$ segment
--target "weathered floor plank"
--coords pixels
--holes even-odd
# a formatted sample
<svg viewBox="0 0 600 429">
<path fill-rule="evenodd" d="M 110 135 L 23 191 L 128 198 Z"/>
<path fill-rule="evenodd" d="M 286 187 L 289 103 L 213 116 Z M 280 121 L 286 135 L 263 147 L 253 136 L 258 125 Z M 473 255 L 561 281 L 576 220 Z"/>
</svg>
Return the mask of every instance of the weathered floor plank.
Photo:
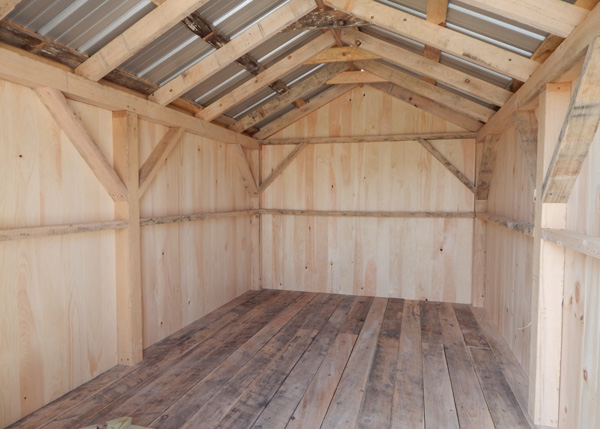
<svg viewBox="0 0 600 429">
<path fill-rule="evenodd" d="M 517 402 L 525 386 L 522 371 L 484 312 L 466 305 L 411 301 L 407 300 L 264 290 L 248 293 L 147 349 L 144 360 L 134 367 L 117 367 L 16 423 L 12 428 L 77 428 L 131 415 L 133 424 L 155 428 L 225 428 L 280 429 L 356 427 L 361 428 L 533 428 Z"/>
</svg>

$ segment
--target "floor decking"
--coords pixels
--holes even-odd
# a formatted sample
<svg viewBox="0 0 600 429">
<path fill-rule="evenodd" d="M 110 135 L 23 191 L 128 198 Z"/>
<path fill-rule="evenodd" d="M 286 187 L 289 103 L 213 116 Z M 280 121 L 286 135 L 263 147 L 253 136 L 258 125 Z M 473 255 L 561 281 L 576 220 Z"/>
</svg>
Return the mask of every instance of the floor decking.
<svg viewBox="0 0 600 429">
<path fill-rule="evenodd" d="M 524 376 L 503 342 L 486 319 L 484 311 L 464 305 L 391 299 L 265 290 L 249 292 L 146 350 L 144 360 L 134 367 L 118 366 L 20 421 L 12 427 L 35 428 L 77 428 L 105 422 L 118 417 L 131 416 L 134 424 L 155 428 L 379 428 L 533 428 L 520 408 L 527 394 Z"/>
</svg>

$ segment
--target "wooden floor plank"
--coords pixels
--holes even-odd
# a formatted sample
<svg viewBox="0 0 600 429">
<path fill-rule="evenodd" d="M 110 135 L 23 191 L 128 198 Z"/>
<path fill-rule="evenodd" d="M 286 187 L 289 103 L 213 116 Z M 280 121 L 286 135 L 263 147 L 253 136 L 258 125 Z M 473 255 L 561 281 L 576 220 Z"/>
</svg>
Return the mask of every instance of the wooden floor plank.
<svg viewBox="0 0 600 429">
<path fill-rule="evenodd" d="M 439 305 L 439 315 L 442 328 L 442 333 L 448 367 L 458 416 L 461 429 L 494 429 L 494 425 L 484 396 L 479 385 L 479 381 L 476 374 L 458 322 L 451 304 L 445 303 Z"/>
<path fill-rule="evenodd" d="M 362 404 L 363 394 L 376 348 L 379 333 L 387 304 L 387 298 L 375 298 L 363 326 L 333 399 L 322 424 L 321 429 L 331 429 L 343 427 L 355 427 L 359 411 Z"/>
<path fill-rule="evenodd" d="M 455 315 L 460 327 L 466 345 L 472 347 L 480 347 L 489 348 L 489 344 L 478 323 L 477 320 L 471 310 L 471 306 L 464 304 L 453 304 Z"/>
<path fill-rule="evenodd" d="M 426 427 L 432 428 L 459 429 L 458 419 L 444 349 L 441 324 L 438 315 L 438 305 L 430 302 L 421 302 L 421 320 L 422 342 L 423 371 L 424 410 Z"/>
<path fill-rule="evenodd" d="M 343 323 L 345 324 L 353 306 L 358 301 L 356 297 L 346 295 L 330 319 L 303 356 L 265 408 L 253 425 L 253 429 L 267 428 L 272 429 L 281 429 L 285 428 L 322 363 L 334 343 Z"/>
<path fill-rule="evenodd" d="M 395 386 L 393 397 L 392 428 L 397 429 L 409 428 L 420 429 L 424 428 L 423 369 L 423 363 L 421 339 L 420 306 L 418 302 L 406 300 L 404 306 L 402 318 L 402 324 L 399 342 L 399 350 Z"/>
<path fill-rule="evenodd" d="M 373 362 L 365 390 L 363 403 L 358 418 L 356 428 L 385 428 L 390 427 L 396 374 L 396 363 L 398 359 L 399 342 L 404 302 L 403 300 L 389 298 L 383 321 L 377 342 L 377 346 Z"/>
</svg>

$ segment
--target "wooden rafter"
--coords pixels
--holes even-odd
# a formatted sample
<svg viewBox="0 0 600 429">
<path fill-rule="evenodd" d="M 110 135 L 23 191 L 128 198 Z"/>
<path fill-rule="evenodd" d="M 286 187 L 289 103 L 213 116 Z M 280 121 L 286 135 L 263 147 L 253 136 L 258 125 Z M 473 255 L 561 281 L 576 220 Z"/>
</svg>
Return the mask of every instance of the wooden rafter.
<svg viewBox="0 0 600 429">
<path fill-rule="evenodd" d="M 342 47 L 334 47 L 323 51 L 303 63 L 306 64 L 317 64 L 338 62 L 357 61 L 376 59 L 380 58 L 380 55 L 369 52 L 355 46 L 344 46 Z"/>
<path fill-rule="evenodd" d="M 582 71 L 573 95 L 565 121 L 562 127 L 558 141 L 552 156 L 542 189 L 544 202 L 549 203 L 566 203 L 574 186 L 590 146 L 597 134 L 600 122 L 600 75 L 600 35 L 591 44 L 588 49 Z"/>
<path fill-rule="evenodd" d="M 312 99 L 305 105 L 268 124 L 257 133 L 253 135 L 254 138 L 259 139 L 264 139 L 272 135 L 314 111 L 346 93 L 354 88 L 357 85 L 337 85 L 332 88 L 317 96 Z"/>
<path fill-rule="evenodd" d="M 190 68 L 180 75 L 173 79 L 154 93 L 150 98 L 161 105 L 165 105 L 208 78 L 212 76 L 243 55 L 259 45 L 302 16 L 309 12 L 314 8 L 313 0 L 291 0 L 291 1 L 249 28 L 243 32 L 234 39 Z"/>
<path fill-rule="evenodd" d="M 237 145 L 231 145 L 230 149 L 230 153 L 241 177 L 243 183 L 250 197 L 255 197 L 258 193 L 258 188 L 253 174 L 247 159 L 241 146 Z"/>
<path fill-rule="evenodd" d="M 76 114 L 68 104 L 66 99 L 62 93 L 57 89 L 46 87 L 42 87 L 35 90 L 40 100 L 46 107 L 48 111 L 78 151 L 102 185 L 112 197 L 114 201 L 122 201 L 127 199 L 128 192 L 127 188 L 103 154 L 86 129 L 80 118 Z"/>
<path fill-rule="evenodd" d="M 247 129 L 290 104 L 303 95 L 326 83 L 327 80 L 348 69 L 346 64 L 332 64 L 322 68 L 304 80 L 293 86 L 289 91 L 284 94 L 277 96 L 259 108 L 252 111 L 240 119 L 233 125 L 230 128 L 235 131 L 240 132 Z"/>
<path fill-rule="evenodd" d="M 488 198 L 496 162 L 496 158 L 500 136 L 496 135 L 489 135 L 485 140 L 482 158 L 477 179 L 477 183 L 476 200 L 487 200 Z"/>
<path fill-rule="evenodd" d="M 401 11 L 379 3 L 366 0 L 325 0 L 327 5 L 337 8 L 385 29 L 434 47 L 503 74 L 522 80 L 527 80 L 539 66 L 538 63 L 511 52 L 449 29 L 437 25 Z"/>
<path fill-rule="evenodd" d="M 357 62 L 356 66 L 368 71 L 389 81 L 398 86 L 417 92 L 421 95 L 435 101 L 437 103 L 452 109 L 464 115 L 483 122 L 487 121 L 495 113 L 493 110 L 443 89 L 437 87 L 405 73 L 399 70 L 378 62 Z"/>
<path fill-rule="evenodd" d="M 427 21 L 439 26 L 445 25 L 448 6 L 448 0 L 427 0 L 426 17 Z M 427 45 L 424 46 L 424 57 L 432 61 L 439 63 L 441 56 L 441 50 L 437 48 Z M 435 85 L 436 83 L 435 79 L 429 76 L 425 75 L 421 78 L 427 82 Z"/>
<path fill-rule="evenodd" d="M 260 193 L 264 192 L 275 180 L 278 176 L 282 174 L 285 169 L 289 166 L 308 145 L 309 144 L 305 142 L 298 145 L 287 155 L 284 159 L 259 186 L 258 191 Z"/>
<path fill-rule="evenodd" d="M 149 13 L 106 45 L 76 69 L 76 73 L 95 81 L 97 81 L 163 34 L 192 12 L 204 4 L 209 0 L 168 0 Z"/>
<path fill-rule="evenodd" d="M 154 148 L 139 170 L 139 193 L 140 197 L 144 194 L 155 177 L 158 171 L 167 159 L 170 153 L 177 145 L 181 140 L 185 132 L 184 128 L 170 128 L 167 132 Z"/>
<path fill-rule="evenodd" d="M 464 0 L 465 3 L 483 10 L 506 17 L 546 32 L 562 37 L 567 37 L 580 22 L 584 19 L 588 12 L 584 9 L 559 0 L 505 0 L 501 1 L 491 0 Z"/>
<path fill-rule="evenodd" d="M 432 100 L 422 96 L 414 92 L 390 83 L 375 83 L 369 85 L 380 91 L 388 94 L 426 112 L 436 116 L 470 131 L 477 131 L 482 127 L 483 123 L 457 112 L 450 108 L 441 105 Z"/>
<path fill-rule="evenodd" d="M 256 76 L 256 78 L 246 82 L 228 93 L 208 106 L 195 116 L 205 120 L 210 121 L 214 119 L 237 104 L 245 100 L 255 94 L 269 84 L 283 76 L 299 66 L 308 59 L 313 57 L 322 51 L 335 44 L 335 40 L 330 33 L 325 33 L 285 57 L 261 73 Z"/>
<path fill-rule="evenodd" d="M 535 112 L 531 110 L 522 110 L 514 113 L 514 120 L 521 146 L 522 151 L 524 155 L 528 171 L 529 171 L 533 186 L 535 187 L 536 179 L 537 157 L 538 127 L 537 118 Z"/>
<path fill-rule="evenodd" d="M 421 56 L 372 36 L 352 30 L 343 31 L 342 38 L 346 43 L 359 43 L 362 49 L 375 53 L 390 61 L 416 73 L 431 77 L 435 81 L 441 81 L 451 86 L 499 106 L 501 106 L 512 96 L 511 92 L 483 80 Z"/>
<path fill-rule="evenodd" d="M 472 181 L 467 177 L 449 160 L 436 148 L 426 139 L 419 138 L 417 141 L 435 158 L 451 173 L 464 185 L 472 192 L 475 194 L 476 188 Z"/>
<path fill-rule="evenodd" d="M 0 20 L 2 19 L 10 13 L 16 6 L 22 0 L 4 0 L 0 2 Z"/>
</svg>

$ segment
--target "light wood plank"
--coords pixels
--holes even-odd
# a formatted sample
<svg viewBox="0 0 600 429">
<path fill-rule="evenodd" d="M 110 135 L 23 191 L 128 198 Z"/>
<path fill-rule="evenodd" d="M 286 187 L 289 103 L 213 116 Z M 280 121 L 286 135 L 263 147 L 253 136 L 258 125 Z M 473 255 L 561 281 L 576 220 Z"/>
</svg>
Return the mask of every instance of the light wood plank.
<svg viewBox="0 0 600 429">
<path fill-rule="evenodd" d="M 521 110 L 515 112 L 513 115 L 515 126 L 517 130 L 522 151 L 525 158 L 528 170 L 532 181 L 532 185 L 535 187 L 537 155 L 537 145 L 538 127 L 537 118 L 535 112 L 530 110 Z"/>
<path fill-rule="evenodd" d="M 184 128 L 171 128 L 159 142 L 145 161 L 140 168 L 139 173 L 139 195 L 142 196 L 149 187 L 161 166 L 164 164 L 171 152 L 181 140 L 185 132 Z"/>
<path fill-rule="evenodd" d="M 126 365 L 134 365 L 142 360 L 143 338 L 141 260 L 140 214 L 139 199 L 139 128 L 137 115 L 129 112 L 113 112 L 113 152 L 115 169 L 126 182 L 128 191 L 127 200 L 115 203 L 115 217 L 129 221 L 128 229 L 117 231 L 115 235 L 115 250 L 117 289 L 117 324 L 118 328 L 117 337 L 119 363 Z"/>
<path fill-rule="evenodd" d="M 303 143 L 296 146 L 288 155 L 271 173 L 259 186 L 258 191 L 260 193 L 264 192 L 277 177 L 282 174 L 285 169 L 302 152 L 308 145 L 308 143 Z"/>
<path fill-rule="evenodd" d="M 600 73 L 600 37 L 597 37 L 589 46 L 583 68 L 572 98 L 567 115 L 545 177 L 542 189 L 544 203 L 567 203 L 589 149 L 592 143 L 597 136 L 600 122 Z"/>
<path fill-rule="evenodd" d="M 166 32 L 184 18 L 205 4 L 209 0 L 167 0 L 119 35 L 75 69 L 76 73 L 94 81 L 97 81 L 124 62 L 133 56 L 146 46 Z"/>
<path fill-rule="evenodd" d="M 4 19 L 15 7 L 19 4 L 21 0 L 3 0 L 0 4 L 0 20 Z"/>
<path fill-rule="evenodd" d="M 88 165 L 94 174 L 113 199 L 115 201 L 123 201 L 127 199 L 128 192 L 125 185 L 108 162 L 100 149 L 93 140 L 84 125 L 71 108 L 63 94 L 57 89 L 45 87 L 43 88 L 37 88 L 36 92 L 41 102 L 45 105 L 49 112 Z"/>
<path fill-rule="evenodd" d="M 241 146 L 237 145 L 231 145 L 230 148 L 230 152 L 232 156 L 233 160 L 237 167 L 241 177 L 242 181 L 250 196 L 253 197 L 258 194 L 258 188 L 253 174 L 250 168 L 250 166 Z"/>
<path fill-rule="evenodd" d="M 542 239 L 552 242 L 556 244 L 596 258 L 600 258 L 600 237 L 596 237 L 571 231 L 556 229 L 543 228 L 541 234 Z"/>
<path fill-rule="evenodd" d="M 326 83 L 331 85 L 336 84 L 368 83 L 378 83 L 387 82 L 386 80 L 380 77 L 368 72 L 362 71 L 347 71 L 340 74 L 328 80 Z"/>
<path fill-rule="evenodd" d="M 533 236 L 533 223 L 524 221 L 517 220 L 494 214 L 481 212 L 476 213 L 477 218 L 484 221 L 493 223 L 497 225 L 503 226 L 513 231 L 519 232 L 525 235 L 529 236 Z"/>
<path fill-rule="evenodd" d="M 427 21 L 402 11 L 377 3 L 366 0 L 328 0 L 324 2 L 329 6 L 339 9 L 393 32 L 460 57 L 466 60 L 520 80 L 526 81 L 540 65 L 536 62 L 505 50 Z"/>
<path fill-rule="evenodd" d="M 265 126 L 257 133 L 252 136 L 256 139 L 265 139 L 314 111 L 352 90 L 357 85 L 337 85 L 308 101 L 307 104 L 289 113 Z"/>
<path fill-rule="evenodd" d="M 457 112 L 450 108 L 443 106 L 432 100 L 422 96 L 417 93 L 390 83 L 386 84 L 378 83 L 370 84 L 370 86 L 380 91 L 388 94 L 424 111 L 436 116 L 470 131 L 477 131 L 482 128 L 483 123 L 479 121 Z"/>
<path fill-rule="evenodd" d="M 330 33 L 325 33 L 296 50 L 265 70 L 252 79 L 229 92 L 225 95 L 208 106 L 196 115 L 198 117 L 204 120 L 211 121 L 237 104 L 245 100 L 255 94 L 269 84 L 279 79 L 309 59 L 319 55 L 317 54 L 335 44 L 335 40 Z"/>
<path fill-rule="evenodd" d="M 448 0 L 427 0 L 427 5 L 426 10 L 427 20 L 437 25 L 441 25 L 445 23 L 447 14 L 448 4 Z"/>
<path fill-rule="evenodd" d="M 483 122 L 487 121 L 495 113 L 493 110 L 455 94 L 430 84 L 396 69 L 381 63 L 375 62 L 356 62 L 355 65 L 360 68 L 379 76 L 398 86 L 418 93 L 422 96 L 430 99 L 441 105 L 452 109 L 464 115 Z"/>
<path fill-rule="evenodd" d="M 479 172 L 477 176 L 477 189 L 476 196 L 478 200 L 487 200 L 489 195 L 494 171 L 500 136 L 496 135 L 486 136 L 483 154 L 479 169 Z"/>
<path fill-rule="evenodd" d="M 437 62 L 399 47 L 373 36 L 353 30 L 347 30 L 342 33 L 342 40 L 349 44 L 359 44 L 362 49 L 375 53 L 386 59 L 418 74 L 424 75 L 480 98 L 496 105 L 501 106 L 512 96 L 511 92 L 476 77 L 441 64 Z M 424 97 L 428 95 L 421 92 Z"/>
<path fill-rule="evenodd" d="M 485 305 L 487 266 L 486 262 L 487 258 L 487 226 L 486 222 L 476 218 L 479 213 L 487 211 L 487 201 L 483 201 L 475 200 L 474 212 L 476 216 L 473 223 L 473 239 L 472 262 L 472 277 L 471 304 L 475 307 L 482 307 Z M 478 149 L 481 145 L 476 145 Z"/>
<path fill-rule="evenodd" d="M 107 221 L 103 222 L 78 224 L 58 225 L 47 225 L 27 227 L 16 228 L 0 229 L 0 241 L 19 240 L 23 239 L 63 235 L 98 231 L 124 229 L 128 227 L 128 221 Z"/>
<path fill-rule="evenodd" d="M 466 4 L 522 23 L 557 36 L 566 38 L 571 34 L 574 29 L 586 16 L 588 12 L 587 10 L 559 0 L 508 0 L 500 2 L 489 0 L 463 0 Z"/>
<path fill-rule="evenodd" d="M 240 132 L 250 127 L 295 101 L 303 95 L 324 84 L 331 78 L 346 70 L 348 66 L 345 64 L 332 64 L 322 68 L 312 75 L 291 87 L 289 91 L 276 97 L 264 105 L 241 118 L 234 124 L 230 128 L 235 131 Z"/>
<path fill-rule="evenodd" d="M 142 118 L 170 127 L 181 127 L 190 133 L 213 139 L 217 141 L 229 144 L 239 144 L 249 149 L 259 149 L 258 142 L 252 138 L 201 120 L 177 110 L 160 106 L 143 98 L 109 86 L 93 82 L 55 65 L 41 61 L 32 54 L 2 45 L 0 45 L 0 56 L 4 59 L 0 63 L 0 78 L 26 86 L 34 88 L 42 86 L 58 89 L 68 98 L 113 111 L 119 111 L 124 110 L 134 112 Z"/>
<path fill-rule="evenodd" d="M 163 106 L 169 103 L 195 86 L 217 73 L 236 59 L 253 49 L 313 9 L 314 5 L 313 0 L 292 0 L 243 32 L 230 42 L 193 66 L 157 90 L 149 99 Z"/>
<path fill-rule="evenodd" d="M 418 139 L 418 142 L 435 158 L 462 183 L 470 190 L 475 194 L 476 188 L 472 181 L 467 177 L 455 166 L 438 150 L 427 140 L 423 139 Z"/>
<path fill-rule="evenodd" d="M 249 210 L 245 210 L 225 212 L 202 213 L 187 215 L 181 215 L 158 217 L 144 218 L 140 219 L 140 226 L 161 225 L 173 223 L 190 222 L 201 221 L 201 220 L 222 218 L 244 216 L 252 216 L 257 214 L 258 210 L 253 209 Z"/>
<path fill-rule="evenodd" d="M 310 59 L 304 62 L 304 64 L 310 65 L 312 64 L 333 63 L 337 62 L 360 61 L 376 59 L 380 58 L 379 55 L 366 51 L 356 46 L 344 46 L 342 47 L 336 47 L 330 48 L 321 52 Z"/>
<path fill-rule="evenodd" d="M 260 145 L 283 145 L 300 144 L 306 142 L 312 144 L 326 144 L 349 143 L 360 143 L 373 142 L 396 141 L 401 142 L 418 141 L 419 139 L 432 140 L 449 140 L 472 139 L 476 138 L 476 133 L 468 132 L 447 132 L 443 133 L 422 133 L 406 134 L 384 135 L 368 135 L 358 136 L 336 137 L 288 138 L 274 139 L 272 138 L 260 141 Z"/>
<path fill-rule="evenodd" d="M 387 211 L 335 211 L 297 210 L 275 209 L 260 209 L 259 214 L 278 215 L 311 216 L 353 217 L 364 217 L 387 218 L 472 218 L 475 216 L 473 212 L 429 212 Z"/>
</svg>

